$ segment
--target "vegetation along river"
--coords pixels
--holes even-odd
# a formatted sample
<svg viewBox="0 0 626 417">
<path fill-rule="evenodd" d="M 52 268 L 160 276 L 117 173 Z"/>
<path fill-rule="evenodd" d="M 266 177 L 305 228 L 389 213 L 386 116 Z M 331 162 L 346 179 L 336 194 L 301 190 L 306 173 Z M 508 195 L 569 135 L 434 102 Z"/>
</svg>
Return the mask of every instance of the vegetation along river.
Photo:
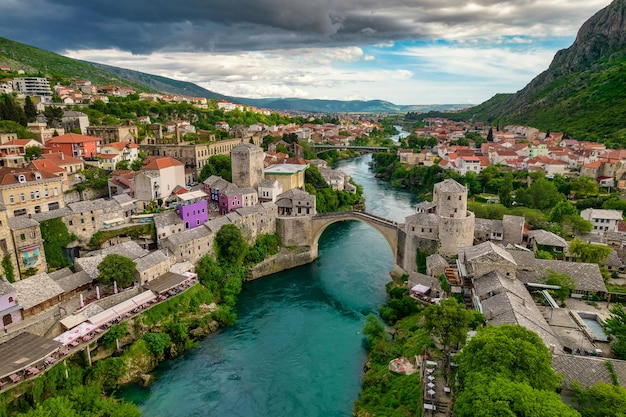
<svg viewBox="0 0 626 417">
<path fill-rule="evenodd" d="M 319 258 L 311 264 L 246 283 L 239 298 L 237 323 L 206 338 L 195 348 L 178 358 L 163 364 L 155 371 L 156 381 L 149 387 L 129 386 L 120 395 L 137 404 L 145 416 L 316 417 L 349 416 L 360 391 L 360 381 L 366 353 L 362 346 L 364 317 L 386 301 L 384 285 L 390 280 L 389 273 L 393 267 L 393 256 L 384 238 L 374 229 L 359 222 L 344 222 L 330 226 L 320 239 Z M 338 167 L 351 175 L 364 189 L 367 211 L 398 221 L 412 213 L 415 202 L 409 194 L 392 189 L 388 184 L 375 179 L 369 170 L 370 155 L 341 162 Z"/>
</svg>

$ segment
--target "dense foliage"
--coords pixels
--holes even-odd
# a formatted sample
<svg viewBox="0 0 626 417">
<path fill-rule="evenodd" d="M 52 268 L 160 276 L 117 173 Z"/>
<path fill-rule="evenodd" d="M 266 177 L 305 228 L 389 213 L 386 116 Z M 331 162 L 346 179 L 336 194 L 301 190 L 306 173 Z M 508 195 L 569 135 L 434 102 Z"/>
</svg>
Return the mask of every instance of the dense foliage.
<svg viewBox="0 0 626 417">
<path fill-rule="evenodd" d="M 130 259 L 121 255 L 113 254 L 107 254 L 98 265 L 97 269 L 99 274 L 97 279 L 99 283 L 109 287 L 116 283 L 121 288 L 125 288 L 131 285 L 135 278 L 135 271 L 136 263 Z"/>
<path fill-rule="evenodd" d="M 610 308 L 611 315 L 605 322 L 605 328 L 609 334 L 613 335 L 615 338 L 611 343 L 612 350 L 617 358 L 622 359 L 626 359 L 626 312 L 622 304 L 615 304 Z"/>
<path fill-rule="evenodd" d="M 362 204 L 362 186 L 356 185 L 356 193 L 351 193 L 347 191 L 335 190 L 326 183 L 316 166 L 312 165 L 305 171 L 305 190 L 310 194 L 316 196 L 316 209 L 318 213 L 323 213 L 350 210 Z"/>
<path fill-rule="evenodd" d="M 209 159 L 206 165 L 202 167 L 200 174 L 198 176 L 198 182 L 201 183 L 213 175 L 219 176 L 227 181 L 232 181 L 232 164 L 230 155 L 212 155 Z"/>
<path fill-rule="evenodd" d="M 74 235 L 69 233 L 67 227 L 60 218 L 55 218 L 53 219 L 45 220 L 40 222 L 40 226 L 46 259 L 49 267 L 58 269 L 66 266 L 69 264 L 70 260 L 63 255 L 63 248 L 78 238 Z"/>
<path fill-rule="evenodd" d="M 460 417 L 481 415 L 488 416 L 579 416 L 577 412 L 563 403 L 555 390 L 561 386 L 562 377 L 552 370 L 550 352 L 536 333 L 518 325 L 503 324 L 499 326 L 488 326 L 478 330 L 477 334 L 464 346 L 463 351 L 454 358 L 459 366 L 457 371 L 458 393 L 454 407 L 455 414 Z"/>
</svg>

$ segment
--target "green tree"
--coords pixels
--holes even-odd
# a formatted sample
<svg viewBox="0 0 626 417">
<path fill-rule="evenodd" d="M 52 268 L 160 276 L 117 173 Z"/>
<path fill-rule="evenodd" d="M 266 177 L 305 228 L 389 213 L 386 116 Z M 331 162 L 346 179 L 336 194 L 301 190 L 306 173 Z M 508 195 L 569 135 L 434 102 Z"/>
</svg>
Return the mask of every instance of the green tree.
<svg viewBox="0 0 626 417">
<path fill-rule="evenodd" d="M 504 175 L 502 184 L 499 189 L 499 199 L 500 203 L 506 207 L 511 207 L 513 200 L 512 194 L 513 188 L 513 175 L 507 171 Z"/>
<path fill-rule="evenodd" d="M 547 270 L 543 278 L 548 285 L 560 286 L 561 288 L 557 290 L 550 290 L 550 292 L 558 298 L 561 304 L 564 304 L 565 300 L 571 295 L 571 291 L 575 290 L 575 283 L 569 275 L 565 274 L 558 273 L 552 270 Z"/>
<path fill-rule="evenodd" d="M 47 127 L 61 127 L 62 123 L 63 114 L 63 110 L 61 107 L 53 106 L 46 106 L 43 113 L 46 119 Z"/>
<path fill-rule="evenodd" d="M 552 356 L 543 342 L 535 332 L 518 325 L 503 324 L 498 326 L 489 326 L 479 329 L 477 334 L 465 345 L 462 352 L 454 358 L 459 365 L 458 373 L 460 385 L 464 389 L 468 384 L 467 376 L 472 373 L 481 373 L 494 377 L 499 376 L 511 381 L 529 384 L 532 388 L 554 392 L 561 385 L 562 377 L 554 371 L 551 366 Z"/>
<path fill-rule="evenodd" d="M 77 236 L 69 233 L 67 226 L 63 222 L 61 218 L 53 218 L 55 219 L 45 220 L 40 222 L 40 226 L 46 259 L 49 267 L 56 268 L 63 268 L 69 264 L 69 259 L 64 255 L 63 250 L 70 243 L 77 239 Z"/>
<path fill-rule="evenodd" d="M 621 304 L 615 304 L 610 308 L 611 315 L 605 322 L 604 326 L 607 332 L 616 338 L 611 342 L 611 346 L 616 357 L 620 359 L 626 359 L 626 312 Z"/>
<path fill-rule="evenodd" d="M 233 224 L 228 224 L 223 226 L 217 233 L 215 239 L 215 245 L 218 261 L 227 265 L 241 265 L 244 258 L 248 250 L 248 245 L 243 236 L 239 228 Z"/>
<path fill-rule="evenodd" d="M 42 152 L 41 148 L 37 146 L 29 146 L 25 148 L 25 158 L 28 160 L 32 160 L 37 158 L 41 156 Z"/>
<path fill-rule="evenodd" d="M 136 265 L 136 263 L 127 257 L 115 254 L 110 254 L 105 256 L 98 266 L 98 270 L 99 274 L 97 280 L 102 284 L 106 286 L 112 286 L 114 282 L 123 289 L 133 284 Z"/>
<path fill-rule="evenodd" d="M 596 195 L 599 193 L 599 189 L 596 180 L 588 176 L 581 176 L 571 181 L 571 192 L 574 193 L 576 198 Z"/>
<path fill-rule="evenodd" d="M 582 417 L 626 417 L 626 391 L 623 387 L 607 384 L 601 382 L 585 390 L 577 381 L 573 381 L 572 388 L 575 394 L 574 398 Z"/>
<path fill-rule="evenodd" d="M 577 214 L 573 215 L 568 215 L 564 216 L 561 222 L 562 227 L 564 232 L 570 235 L 578 235 L 585 234 L 591 232 L 593 226 L 591 222 L 583 219 L 580 215 Z"/>
<path fill-rule="evenodd" d="M 567 201 L 559 201 L 552 209 L 548 217 L 548 221 L 552 222 L 559 223 L 563 220 L 564 216 L 578 215 L 578 209 L 571 202 Z"/>
<path fill-rule="evenodd" d="M 3 269 L 3 273 L 6 279 L 11 283 L 15 282 L 15 274 L 14 267 L 9 254 L 7 254 L 3 256 L 2 260 L 1 265 Z"/>
<path fill-rule="evenodd" d="M 574 239 L 569 246 L 569 252 L 575 257 L 577 261 L 588 263 L 603 264 L 608 258 L 612 251 L 611 247 L 602 244 L 586 243 L 579 239 Z"/>
<path fill-rule="evenodd" d="M 521 205 L 542 210 L 550 209 L 563 199 L 563 196 L 558 191 L 555 185 L 544 177 L 540 177 L 533 181 L 531 185 L 526 189 L 518 189 L 516 193 L 516 202 Z"/>
<path fill-rule="evenodd" d="M 37 111 L 35 106 L 30 96 L 25 97 L 24 108 L 24 112 L 26 117 L 26 121 L 29 123 L 35 122 L 35 121 L 37 117 Z"/>
<path fill-rule="evenodd" d="M 232 164 L 231 159 L 229 155 L 214 155 L 209 158 L 207 163 L 202 168 L 200 173 L 198 177 L 198 182 L 203 182 L 211 176 L 214 175 L 218 176 L 228 181 L 232 181 Z"/>
<path fill-rule="evenodd" d="M 115 169 L 120 170 L 129 170 L 130 168 L 130 162 L 127 160 L 120 160 L 122 161 L 118 161 L 115 166 Z"/>
<path fill-rule="evenodd" d="M 560 396 L 554 391 L 536 389 L 525 383 L 512 381 L 500 376 L 493 377 L 489 375 L 476 372 L 468 377 L 464 388 L 457 397 L 454 406 L 454 412 L 457 417 L 514 417 L 518 416 L 531 417 L 574 417 L 581 416 L 578 412 L 562 402 Z"/>
<path fill-rule="evenodd" d="M 471 316 L 469 312 L 463 304 L 458 303 L 455 298 L 448 298 L 443 300 L 438 304 L 431 305 L 426 308 L 423 313 L 424 317 L 424 327 L 433 336 L 437 338 L 443 347 L 444 353 L 445 358 L 452 344 L 461 344 L 465 343 L 470 324 Z"/>
<path fill-rule="evenodd" d="M 494 138 L 493 129 L 494 128 L 490 127 L 487 135 L 486 140 L 488 142 L 493 142 Z"/>
<path fill-rule="evenodd" d="M 169 348 L 172 344 L 171 338 L 167 333 L 157 332 L 150 332 L 143 335 L 142 337 L 151 353 L 158 357 L 162 356 L 164 354 L 165 350 Z"/>
</svg>

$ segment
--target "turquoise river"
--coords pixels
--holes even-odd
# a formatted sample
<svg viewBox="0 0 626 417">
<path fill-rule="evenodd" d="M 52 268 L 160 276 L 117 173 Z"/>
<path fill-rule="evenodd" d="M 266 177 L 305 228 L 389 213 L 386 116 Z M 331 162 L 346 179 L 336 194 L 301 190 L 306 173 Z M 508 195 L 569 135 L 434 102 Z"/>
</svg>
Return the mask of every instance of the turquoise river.
<svg viewBox="0 0 626 417">
<path fill-rule="evenodd" d="M 345 222 L 331 225 L 320 238 L 319 258 L 311 264 L 246 283 L 238 302 L 237 323 L 208 337 L 181 357 L 163 364 L 155 371 L 156 380 L 150 387 L 129 386 L 119 395 L 137 404 L 145 416 L 280 417 L 350 417 L 354 402 L 358 397 L 365 356 L 361 331 L 365 316 L 386 302 L 385 285 L 390 279 L 389 274 L 393 267 L 393 256 L 384 238 L 374 229 L 359 222 Z M 409 194 L 392 189 L 388 184 L 375 179 L 369 169 L 370 156 L 363 156 L 337 165 L 364 187 L 367 211 L 399 222 L 412 213 L 415 202 Z"/>
</svg>

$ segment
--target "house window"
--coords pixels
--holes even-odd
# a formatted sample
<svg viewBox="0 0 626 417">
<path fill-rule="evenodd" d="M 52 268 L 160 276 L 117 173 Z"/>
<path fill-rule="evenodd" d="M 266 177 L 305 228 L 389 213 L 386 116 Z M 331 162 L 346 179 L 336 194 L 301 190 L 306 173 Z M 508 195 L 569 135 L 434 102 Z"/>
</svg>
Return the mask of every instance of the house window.
<svg viewBox="0 0 626 417">
<path fill-rule="evenodd" d="M 47 197 L 49 196 L 49 191 L 50 190 L 46 189 L 44 191 L 44 196 Z"/>
<path fill-rule="evenodd" d="M 39 190 L 36 190 L 35 193 L 35 198 L 39 199 L 40 198 L 40 194 Z"/>
<path fill-rule="evenodd" d="M 35 195 L 34 191 L 31 191 L 30 196 L 31 200 L 34 200 L 35 199 Z"/>
<path fill-rule="evenodd" d="M 10 204 L 14 204 L 15 202 L 14 197 L 15 196 L 11 195 L 9 197 Z"/>
<path fill-rule="evenodd" d="M 20 199 L 23 203 L 25 200 L 25 195 L 26 194 L 22 193 L 20 195 Z"/>
<path fill-rule="evenodd" d="M 20 233 L 20 238 L 22 241 L 26 239 L 25 235 L 23 232 L 21 235 Z"/>
<path fill-rule="evenodd" d="M 14 300 L 14 298 L 13 297 L 9 297 L 8 300 L 8 302 L 13 302 Z"/>
<path fill-rule="evenodd" d="M 69 220 L 69 225 L 72 226 L 73 225 L 73 221 L 71 220 Z"/>
<path fill-rule="evenodd" d="M 447 196 L 447 200 L 451 200 L 451 196 Z"/>
<path fill-rule="evenodd" d="M 80 220 L 81 225 L 82 224 L 84 224 L 84 220 L 82 217 Z"/>
<path fill-rule="evenodd" d="M 54 195 L 57 196 L 59 195 L 58 189 L 56 186 L 54 189 Z"/>
</svg>

